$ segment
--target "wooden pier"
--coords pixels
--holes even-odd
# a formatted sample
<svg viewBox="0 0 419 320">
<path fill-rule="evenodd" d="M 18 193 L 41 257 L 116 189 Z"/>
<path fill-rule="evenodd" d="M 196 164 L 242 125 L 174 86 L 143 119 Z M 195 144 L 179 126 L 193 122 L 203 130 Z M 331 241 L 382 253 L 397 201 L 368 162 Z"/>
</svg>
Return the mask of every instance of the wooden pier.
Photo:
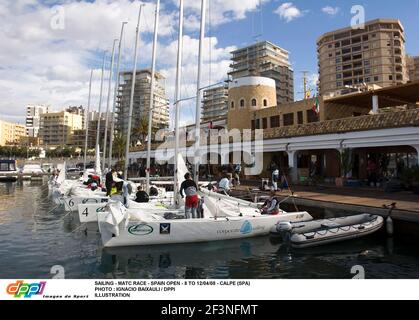
<svg viewBox="0 0 419 320">
<path fill-rule="evenodd" d="M 293 188 L 294 196 L 292 199 L 290 190 L 284 190 L 277 193 L 278 198 L 285 203 L 292 206 L 294 203 L 298 206 L 328 209 L 336 211 L 348 212 L 367 213 L 379 215 L 386 217 L 390 211 L 382 206 L 396 203 L 396 206 L 391 215 L 393 219 L 402 221 L 419 223 L 419 196 L 411 192 L 400 192 L 388 193 L 381 190 L 369 188 L 339 188 L 331 186 L 315 187 L 297 186 Z M 241 186 L 233 193 L 240 197 L 245 197 L 251 200 L 256 200 L 265 198 L 269 195 L 269 191 L 259 191 L 250 187 Z"/>
</svg>

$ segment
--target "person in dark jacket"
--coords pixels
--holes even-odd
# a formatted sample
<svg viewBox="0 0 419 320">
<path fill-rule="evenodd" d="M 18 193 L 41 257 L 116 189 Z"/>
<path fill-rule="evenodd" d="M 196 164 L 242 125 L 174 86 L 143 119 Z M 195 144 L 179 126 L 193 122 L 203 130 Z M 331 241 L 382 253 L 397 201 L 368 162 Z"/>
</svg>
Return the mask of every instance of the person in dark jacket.
<svg viewBox="0 0 419 320">
<path fill-rule="evenodd" d="M 197 212 L 199 201 L 198 192 L 198 188 L 195 182 L 193 181 L 190 173 L 186 173 L 184 177 L 185 179 L 182 183 L 180 189 L 180 194 L 182 197 L 186 196 L 185 201 L 185 212 L 186 218 L 197 218 Z"/>
<path fill-rule="evenodd" d="M 142 186 L 138 186 L 136 196 L 135 202 L 140 203 L 145 203 L 149 202 L 149 196 L 146 191 L 143 190 Z"/>
<path fill-rule="evenodd" d="M 114 182 L 113 177 L 114 170 L 112 169 L 106 174 L 105 179 L 106 195 L 109 196 L 111 195 L 112 187 Z"/>
</svg>

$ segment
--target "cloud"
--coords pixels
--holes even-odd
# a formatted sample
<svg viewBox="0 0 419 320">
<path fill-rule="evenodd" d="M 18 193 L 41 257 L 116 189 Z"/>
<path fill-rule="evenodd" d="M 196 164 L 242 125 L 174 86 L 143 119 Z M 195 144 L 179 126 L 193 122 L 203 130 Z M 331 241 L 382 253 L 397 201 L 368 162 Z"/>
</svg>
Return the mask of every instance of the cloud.
<svg viewBox="0 0 419 320">
<path fill-rule="evenodd" d="M 281 19 L 285 20 L 287 23 L 292 21 L 303 16 L 305 12 L 303 12 L 292 3 L 290 2 L 286 2 L 288 3 L 284 3 L 277 8 L 277 9 L 273 12 L 279 15 Z"/>
<path fill-rule="evenodd" d="M 339 7 L 335 7 L 327 6 L 323 8 L 322 7 L 322 12 L 327 14 L 333 16 L 337 15 L 339 13 L 340 9 Z"/>
<path fill-rule="evenodd" d="M 0 119 L 24 119 L 26 104 L 49 104 L 56 110 L 72 105 L 87 105 L 88 87 L 90 69 L 94 68 L 94 78 L 92 86 L 92 106 L 96 109 L 99 100 L 100 78 L 103 50 L 111 50 L 113 38 L 118 38 L 122 21 L 128 21 L 122 43 L 122 53 L 121 70 L 128 70 L 132 69 L 135 28 L 140 1 L 122 0 L 68 1 L 22 0 L 0 2 L 0 17 L 2 24 L 0 31 L 0 42 L 8 45 L 0 46 Z M 177 44 L 177 25 L 178 15 L 177 8 L 170 2 L 162 2 L 160 20 L 157 66 L 167 77 L 166 84 L 168 98 L 173 99 Z M 184 96 L 195 95 L 198 43 L 198 34 L 194 32 L 199 26 L 199 0 L 186 0 L 185 29 L 190 34 L 184 35 L 184 54 L 183 65 L 184 77 L 182 84 Z M 209 50 L 205 49 L 203 77 L 205 85 L 210 81 L 214 83 L 224 80 L 229 68 L 230 53 L 235 47 L 219 45 L 217 37 L 206 38 L 205 48 L 211 47 L 211 61 L 209 57 Z M 222 24 L 245 18 L 247 13 L 257 9 L 258 1 L 252 0 L 229 1 L 211 0 L 211 15 L 212 30 Z M 152 36 L 154 24 L 154 2 L 147 1 L 141 25 L 141 37 L 138 68 L 148 68 L 151 60 Z M 46 4 L 60 3 L 64 13 L 65 25 L 64 30 L 51 28 L 51 20 L 57 12 Z M 102 108 L 106 107 L 107 80 L 110 54 L 108 53 L 105 76 L 104 97 Z M 185 120 L 191 115 L 190 108 L 194 108 L 192 102 L 190 107 L 185 103 Z"/>
<path fill-rule="evenodd" d="M 259 9 L 259 0 L 211 0 L 207 2 L 207 20 L 210 20 L 212 27 L 217 27 L 223 24 L 244 19 L 246 18 L 248 13 L 252 12 Z M 186 0 L 184 5 L 187 18 L 186 20 L 190 22 L 190 25 L 186 24 L 187 29 L 199 28 L 199 23 L 197 23 L 197 17 L 199 20 L 201 5 L 201 1 L 197 0 Z M 270 0 L 262 0 L 260 4 L 264 5 L 272 1 Z M 178 5 L 179 0 L 171 0 L 176 5 Z M 196 17 L 194 19 L 190 16 Z"/>
</svg>

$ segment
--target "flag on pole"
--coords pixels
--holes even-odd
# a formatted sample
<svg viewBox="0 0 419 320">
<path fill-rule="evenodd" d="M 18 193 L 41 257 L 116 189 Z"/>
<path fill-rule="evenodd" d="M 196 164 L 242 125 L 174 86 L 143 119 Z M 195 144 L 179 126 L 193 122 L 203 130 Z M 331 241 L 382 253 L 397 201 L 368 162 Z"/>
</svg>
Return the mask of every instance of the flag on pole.
<svg viewBox="0 0 419 320">
<path fill-rule="evenodd" d="M 312 108 L 313 111 L 318 115 L 320 112 L 320 105 L 318 95 L 315 99 L 315 102 Z"/>
</svg>

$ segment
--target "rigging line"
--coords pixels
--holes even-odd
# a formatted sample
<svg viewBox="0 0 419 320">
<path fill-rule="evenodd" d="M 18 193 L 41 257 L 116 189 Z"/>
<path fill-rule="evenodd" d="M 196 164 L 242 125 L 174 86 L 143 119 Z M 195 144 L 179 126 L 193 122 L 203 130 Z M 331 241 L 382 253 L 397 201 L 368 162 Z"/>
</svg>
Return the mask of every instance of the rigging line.
<svg viewBox="0 0 419 320">
<path fill-rule="evenodd" d="M 263 41 L 264 26 L 263 21 L 263 13 L 262 0 L 259 0 L 260 16 L 260 32 L 261 30 L 260 34 Z"/>
<path fill-rule="evenodd" d="M 211 85 L 212 79 L 212 37 L 211 22 L 212 18 L 211 13 L 211 1 L 208 1 L 208 34 L 209 52 L 209 68 L 208 85 Z"/>
<path fill-rule="evenodd" d="M 188 87 L 192 86 L 193 88 L 193 84 L 187 84 L 186 81 L 185 77 L 182 77 L 181 82 L 181 99 L 184 95 L 185 96 L 189 97 L 193 95 L 190 92 L 190 88 Z M 188 107 L 193 115 L 194 110 L 191 104 L 191 103 L 186 101 L 182 103 L 181 110 L 184 108 L 186 102 L 187 106 L 187 109 Z M 172 29 L 170 27 L 170 31 L 171 37 L 173 41 L 177 41 L 174 36 L 173 33 Z M 171 124 L 172 124 L 174 128 L 174 119 L 173 119 Z M 173 102 L 175 99 L 175 97 L 173 97 Z M 184 67 L 182 63 L 182 70 L 183 68 Z M 193 91 L 195 89 L 192 89 L 192 93 Z"/>
</svg>

